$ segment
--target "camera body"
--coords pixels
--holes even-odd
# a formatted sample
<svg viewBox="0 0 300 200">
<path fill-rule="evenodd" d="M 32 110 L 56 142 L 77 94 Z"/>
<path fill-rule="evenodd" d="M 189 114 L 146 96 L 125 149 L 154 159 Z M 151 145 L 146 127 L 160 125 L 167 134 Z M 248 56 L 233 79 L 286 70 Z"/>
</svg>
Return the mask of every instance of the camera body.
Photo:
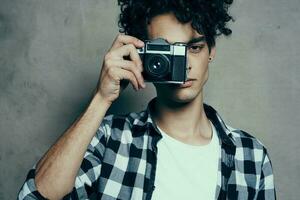
<svg viewBox="0 0 300 200">
<path fill-rule="evenodd" d="M 142 74 L 145 80 L 149 82 L 166 83 L 172 83 L 181 84 L 185 82 L 187 78 L 187 48 L 184 43 L 180 43 L 170 44 L 165 40 L 161 38 L 157 38 L 157 39 L 145 41 L 145 44 L 143 48 L 138 49 L 138 52 L 143 63 L 143 70 Z"/>
</svg>

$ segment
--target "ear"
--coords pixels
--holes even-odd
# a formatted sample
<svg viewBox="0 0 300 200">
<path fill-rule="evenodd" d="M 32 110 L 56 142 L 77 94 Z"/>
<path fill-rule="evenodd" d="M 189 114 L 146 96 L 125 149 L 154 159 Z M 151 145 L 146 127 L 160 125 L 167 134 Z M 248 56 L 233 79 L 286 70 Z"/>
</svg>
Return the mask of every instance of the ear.
<svg viewBox="0 0 300 200">
<path fill-rule="evenodd" d="M 216 46 L 215 45 L 212 47 L 211 48 L 209 56 L 209 62 L 210 62 L 215 58 L 216 50 Z"/>
</svg>

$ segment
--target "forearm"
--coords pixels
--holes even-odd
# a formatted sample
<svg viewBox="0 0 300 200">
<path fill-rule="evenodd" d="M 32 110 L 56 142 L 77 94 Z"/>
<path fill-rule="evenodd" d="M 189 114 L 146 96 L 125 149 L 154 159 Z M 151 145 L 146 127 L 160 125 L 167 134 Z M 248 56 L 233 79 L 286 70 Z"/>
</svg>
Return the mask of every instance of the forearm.
<svg viewBox="0 0 300 200">
<path fill-rule="evenodd" d="M 75 179 L 88 146 L 102 121 L 110 105 L 103 100 L 99 95 L 95 94 L 89 105 L 85 111 L 73 124 L 58 140 L 47 152 L 39 162 L 37 166 L 35 181 L 38 191 L 44 196 L 50 199 L 59 199 L 71 191 L 74 185 Z"/>
</svg>

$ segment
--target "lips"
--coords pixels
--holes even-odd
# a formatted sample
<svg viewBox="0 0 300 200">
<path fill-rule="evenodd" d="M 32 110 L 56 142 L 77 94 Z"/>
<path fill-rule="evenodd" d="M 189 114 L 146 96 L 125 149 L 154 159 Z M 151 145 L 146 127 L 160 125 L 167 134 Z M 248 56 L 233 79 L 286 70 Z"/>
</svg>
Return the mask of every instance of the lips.
<svg viewBox="0 0 300 200">
<path fill-rule="evenodd" d="M 188 78 L 190 79 L 186 79 L 188 80 L 184 83 L 180 85 L 179 84 L 179 88 L 184 88 L 191 87 L 193 83 L 194 79 L 195 80 L 197 79 Z"/>
</svg>

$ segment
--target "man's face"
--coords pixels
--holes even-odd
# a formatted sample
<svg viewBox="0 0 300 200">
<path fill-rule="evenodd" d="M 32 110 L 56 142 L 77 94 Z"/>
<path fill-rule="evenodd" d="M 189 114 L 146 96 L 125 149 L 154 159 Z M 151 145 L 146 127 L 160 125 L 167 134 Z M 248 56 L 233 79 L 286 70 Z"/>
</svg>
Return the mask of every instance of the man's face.
<svg viewBox="0 0 300 200">
<path fill-rule="evenodd" d="M 215 51 L 215 47 L 212 47 L 210 53 L 207 45 L 205 41 L 200 39 L 202 38 L 204 39 L 203 35 L 200 35 L 197 31 L 192 28 L 190 23 L 183 24 L 179 22 L 173 14 L 162 14 L 164 15 L 159 15 L 153 18 L 148 26 L 148 31 L 149 39 L 162 38 L 166 39 L 170 43 L 180 42 L 189 43 L 190 41 L 194 41 L 188 45 L 188 71 L 187 75 L 188 79 L 192 79 L 192 81 L 186 83 L 181 85 L 168 84 L 164 84 L 154 83 L 159 98 L 167 99 L 176 102 L 181 103 L 185 102 L 186 103 L 191 101 L 197 97 L 202 94 L 202 89 L 208 78 L 208 69 L 209 57 L 214 57 Z"/>
</svg>

